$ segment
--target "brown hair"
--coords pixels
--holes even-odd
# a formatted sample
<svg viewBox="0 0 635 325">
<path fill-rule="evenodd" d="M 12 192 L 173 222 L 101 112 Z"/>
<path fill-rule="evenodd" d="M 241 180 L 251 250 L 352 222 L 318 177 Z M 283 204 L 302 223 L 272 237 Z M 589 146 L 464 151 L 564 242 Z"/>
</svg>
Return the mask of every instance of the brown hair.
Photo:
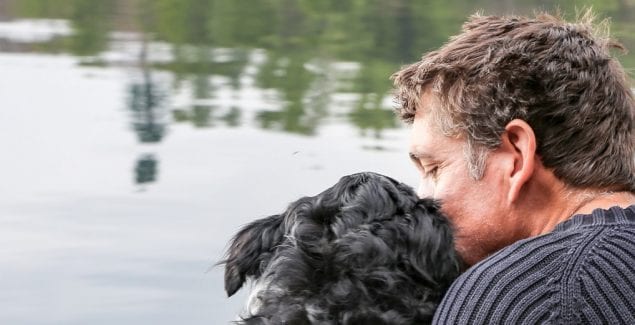
<svg viewBox="0 0 635 325">
<path fill-rule="evenodd" d="M 484 156 L 477 154 L 500 146 L 500 137 L 507 123 L 514 119 L 523 119 L 533 128 L 537 139 L 537 153 L 546 167 L 551 168 L 556 176 L 572 187 L 635 191 L 635 174 L 633 124 L 635 102 L 626 75 L 618 61 L 610 55 L 610 48 L 624 48 L 599 31 L 609 28 L 605 21 L 594 29 L 593 16 L 588 10 L 577 23 L 569 23 L 548 14 L 540 14 L 533 18 L 510 16 L 499 17 L 474 15 L 463 26 L 463 31 L 438 50 L 428 53 L 418 62 L 403 68 L 392 76 L 396 87 L 396 96 L 399 103 L 398 113 L 407 123 L 412 121 L 424 90 L 430 88 L 441 104 L 438 111 L 432 112 L 445 135 L 465 136 L 470 154 L 468 162 L 480 164 L 472 177 L 482 178 Z"/>
</svg>

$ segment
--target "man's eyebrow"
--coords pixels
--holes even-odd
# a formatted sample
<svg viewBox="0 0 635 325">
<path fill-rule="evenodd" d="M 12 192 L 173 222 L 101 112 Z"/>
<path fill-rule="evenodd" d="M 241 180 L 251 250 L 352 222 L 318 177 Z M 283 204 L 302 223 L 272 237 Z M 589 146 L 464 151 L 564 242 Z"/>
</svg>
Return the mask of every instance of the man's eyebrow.
<svg viewBox="0 0 635 325">
<path fill-rule="evenodd" d="M 408 153 L 411 159 L 416 160 L 423 159 L 430 160 L 434 160 L 434 157 L 430 154 L 415 150 Z"/>
</svg>

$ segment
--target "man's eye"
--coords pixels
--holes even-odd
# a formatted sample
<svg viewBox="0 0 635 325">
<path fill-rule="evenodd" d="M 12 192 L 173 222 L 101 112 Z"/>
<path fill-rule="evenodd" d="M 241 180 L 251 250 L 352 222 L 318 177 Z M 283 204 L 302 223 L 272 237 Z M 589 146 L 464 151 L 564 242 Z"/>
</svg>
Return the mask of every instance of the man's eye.
<svg viewBox="0 0 635 325">
<path fill-rule="evenodd" d="M 431 178 L 436 179 L 438 170 L 438 167 L 435 166 L 435 167 L 429 169 L 425 169 L 425 171 L 424 172 L 426 177 L 430 177 Z"/>
</svg>

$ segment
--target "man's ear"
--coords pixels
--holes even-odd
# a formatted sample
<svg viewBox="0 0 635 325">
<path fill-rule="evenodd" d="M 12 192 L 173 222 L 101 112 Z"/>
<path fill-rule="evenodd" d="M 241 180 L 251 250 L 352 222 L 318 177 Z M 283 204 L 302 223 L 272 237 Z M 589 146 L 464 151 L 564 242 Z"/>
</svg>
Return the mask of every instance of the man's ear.
<svg viewBox="0 0 635 325">
<path fill-rule="evenodd" d="M 269 217 L 254 221 L 241 229 L 234 237 L 226 254 L 227 258 L 218 264 L 225 264 L 225 289 L 228 296 L 232 296 L 236 291 L 240 289 L 248 276 L 259 277 L 262 270 L 261 266 L 268 264 L 275 249 L 284 239 L 283 215 L 275 215 Z"/>
<path fill-rule="evenodd" d="M 507 124 L 504 132 L 501 137 L 501 146 L 510 154 L 513 161 L 513 166 L 508 175 L 509 188 L 508 197 L 508 202 L 512 203 L 517 200 L 523 187 L 530 179 L 534 173 L 535 168 L 536 150 L 536 138 L 533 130 L 527 122 L 519 119 L 514 119 Z"/>
</svg>

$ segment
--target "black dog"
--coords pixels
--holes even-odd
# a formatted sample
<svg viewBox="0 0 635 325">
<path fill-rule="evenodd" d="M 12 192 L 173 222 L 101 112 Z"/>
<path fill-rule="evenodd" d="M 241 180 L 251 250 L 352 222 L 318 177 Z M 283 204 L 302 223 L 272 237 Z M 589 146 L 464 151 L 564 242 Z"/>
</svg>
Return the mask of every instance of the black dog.
<svg viewBox="0 0 635 325">
<path fill-rule="evenodd" d="M 360 173 L 343 177 L 337 184 L 314 197 L 304 197 L 291 204 L 284 213 L 255 221 L 245 226 L 232 240 L 225 261 L 225 288 L 229 297 L 239 290 L 248 277 L 257 281 L 248 306 L 248 314 L 241 321 L 246 324 L 415 324 L 429 323 L 446 289 L 459 274 L 461 263 L 454 248 L 451 227 L 436 203 L 428 199 L 419 200 L 411 188 L 388 177 L 373 173 Z"/>
</svg>

